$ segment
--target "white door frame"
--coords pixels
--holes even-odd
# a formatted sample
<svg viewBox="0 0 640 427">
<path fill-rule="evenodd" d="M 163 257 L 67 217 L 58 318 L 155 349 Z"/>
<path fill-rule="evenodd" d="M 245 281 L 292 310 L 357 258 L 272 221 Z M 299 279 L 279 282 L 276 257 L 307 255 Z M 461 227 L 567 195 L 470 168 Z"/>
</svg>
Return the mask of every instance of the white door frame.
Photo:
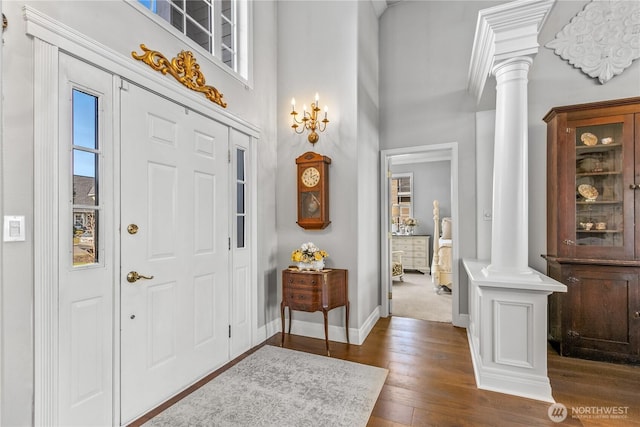
<svg viewBox="0 0 640 427">
<path fill-rule="evenodd" d="M 453 278 L 452 295 L 452 323 L 456 326 L 466 327 L 465 317 L 460 315 L 459 266 L 459 217 L 458 164 L 458 142 L 446 143 L 382 150 L 380 154 L 380 203 L 381 221 L 380 238 L 381 256 L 380 260 L 381 268 L 381 317 L 389 317 L 389 294 L 391 282 L 390 258 L 391 235 L 389 209 L 389 179 L 388 172 L 393 159 L 406 159 L 407 163 L 431 162 L 436 161 L 451 161 L 451 208 L 453 247 L 452 274 Z M 435 240 L 438 236 L 432 236 Z"/>
<path fill-rule="evenodd" d="M 260 133 L 257 127 L 218 107 L 214 106 L 199 93 L 191 92 L 178 84 L 170 82 L 166 76 L 141 66 L 137 61 L 89 38 L 28 5 L 23 8 L 26 25 L 25 33 L 34 38 L 34 261 L 34 425 L 58 425 L 58 405 L 57 390 L 60 380 L 58 376 L 58 313 L 57 306 L 58 284 L 58 224 L 57 203 L 59 194 L 57 190 L 59 169 L 58 162 L 58 98 L 49 95 L 58 92 L 58 56 L 62 51 L 133 82 L 250 136 L 251 140 L 250 170 L 256 171 L 256 143 Z M 259 340 L 257 324 L 257 245 L 253 243 L 251 256 L 252 303 L 252 346 L 257 345 Z M 119 425 L 119 357 L 114 360 L 113 425 Z M 249 198 L 257 200 L 256 187 L 256 173 L 251 178 Z M 251 215 L 250 227 L 254 243 L 257 233 L 257 215 Z M 116 143 L 114 153 L 115 171 L 119 171 L 119 143 Z M 114 337 L 114 353 L 119 354 L 119 335 Z M 120 317 L 119 303 L 114 308 L 114 318 L 116 323 Z M 114 173 L 115 178 L 114 187 L 119 188 L 119 173 Z M 119 249 L 120 243 L 119 237 L 114 245 Z M 114 324 L 114 329 L 119 331 L 119 324 Z M 115 271 L 116 277 L 120 277 L 120 271 Z M 113 297 L 119 301 L 119 294 Z M 115 198 L 119 201 L 119 193 Z"/>
</svg>

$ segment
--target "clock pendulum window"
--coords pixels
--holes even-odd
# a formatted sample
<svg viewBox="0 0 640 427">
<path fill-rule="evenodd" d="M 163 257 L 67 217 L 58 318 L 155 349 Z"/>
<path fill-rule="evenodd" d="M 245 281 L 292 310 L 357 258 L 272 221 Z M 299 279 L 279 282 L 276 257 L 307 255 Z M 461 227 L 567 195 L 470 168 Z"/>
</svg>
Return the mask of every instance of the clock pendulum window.
<svg viewBox="0 0 640 427">
<path fill-rule="evenodd" d="M 331 158 L 312 152 L 306 152 L 296 159 L 297 169 L 297 191 L 298 195 L 297 199 L 298 225 L 305 229 L 324 229 L 330 224 L 329 213 L 329 178 L 328 174 Z"/>
</svg>

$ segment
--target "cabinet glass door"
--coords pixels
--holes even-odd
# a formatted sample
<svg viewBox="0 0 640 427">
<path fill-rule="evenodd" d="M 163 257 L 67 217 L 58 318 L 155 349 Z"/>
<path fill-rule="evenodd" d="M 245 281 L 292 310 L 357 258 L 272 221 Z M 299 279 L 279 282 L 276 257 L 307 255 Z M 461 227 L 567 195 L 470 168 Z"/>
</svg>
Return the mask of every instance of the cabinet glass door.
<svg viewBox="0 0 640 427">
<path fill-rule="evenodd" d="M 614 257 L 619 258 L 632 257 L 632 232 L 633 191 L 624 186 L 633 180 L 632 168 L 626 165 L 633 165 L 632 122 L 623 116 L 573 123 L 576 127 L 570 126 L 570 130 L 574 132 L 575 170 L 574 188 L 575 192 L 575 224 L 574 222 L 576 254 L 585 256 L 596 255 L 606 258 Z"/>
</svg>

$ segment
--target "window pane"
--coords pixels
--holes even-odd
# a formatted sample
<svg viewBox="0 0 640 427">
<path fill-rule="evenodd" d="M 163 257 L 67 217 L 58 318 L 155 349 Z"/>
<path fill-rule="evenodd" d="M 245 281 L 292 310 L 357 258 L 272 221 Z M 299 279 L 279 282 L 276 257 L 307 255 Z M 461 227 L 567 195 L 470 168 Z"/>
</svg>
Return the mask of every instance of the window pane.
<svg viewBox="0 0 640 427">
<path fill-rule="evenodd" d="M 234 68 L 233 61 L 233 53 L 231 52 L 227 49 L 223 47 L 222 52 L 222 60 L 225 64 L 231 68 Z"/>
<path fill-rule="evenodd" d="M 237 241 L 237 248 L 244 248 L 245 246 L 245 217 L 243 216 L 238 216 L 237 219 L 237 237 L 236 235 Z"/>
<path fill-rule="evenodd" d="M 173 27 L 184 33 L 184 18 L 183 13 L 179 11 L 172 7 L 171 12 L 170 22 Z"/>
<path fill-rule="evenodd" d="M 73 266 L 77 266 L 98 263 L 98 244 L 97 240 L 98 220 L 98 211 L 90 209 L 73 209 Z"/>
<path fill-rule="evenodd" d="M 94 149 L 97 149 L 97 97 L 84 93 L 74 89 L 72 94 L 73 122 L 73 145 Z"/>
<path fill-rule="evenodd" d="M 187 19 L 186 35 L 208 51 L 211 52 L 210 38 L 210 34 L 206 32 L 189 19 Z"/>
<path fill-rule="evenodd" d="M 237 213 L 241 214 L 245 213 L 245 189 L 245 185 L 242 183 L 237 183 Z"/>
<path fill-rule="evenodd" d="M 242 181 L 244 181 L 245 177 L 244 167 L 245 165 L 244 154 L 244 150 L 238 149 L 237 149 L 237 180 Z"/>
<path fill-rule="evenodd" d="M 208 2 L 200 0 L 187 0 L 186 5 L 186 9 L 187 15 L 191 18 L 206 30 L 211 32 L 211 26 L 210 22 L 211 14 L 211 6 Z"/>
<path fill-rule="evenodd" d="M 140 3 L 145 7 L 149 9 L 154 12 L 156 12 L 156 3 L 152 0 L 139 0 L 139 4 Z"/>
<path fill-rule="evenodd" d="M 231 21 L 233 20 L 232 11 L 232 1 L 230 0 L 222 0 L 221 3 L 221 12 L 222 16 Z"/>
<path fill-rule="evenodd" d="M 73 149 L 73 171 L 74 175 L 79 175 L 84 176 L 95 177 L 96 173 L 97 163 L 98 157 L 96 153 L 82 150 L 78 149 Z"/>
<path fill-rule="evenodd" d="M 97 187 L 95 178 L 75 175 L 73 177 L 73 204 L 76 205 L 95 206 L 98 204 Z"/>
<path fill-rule="evenodd" d="M 231 50 L 233 50 L 234 46 L 234 41 L 232 31 L 233 27 L 230 23 L 224 20 L 223 19 L 222 26 L 222 44 Z"/>
</svg>

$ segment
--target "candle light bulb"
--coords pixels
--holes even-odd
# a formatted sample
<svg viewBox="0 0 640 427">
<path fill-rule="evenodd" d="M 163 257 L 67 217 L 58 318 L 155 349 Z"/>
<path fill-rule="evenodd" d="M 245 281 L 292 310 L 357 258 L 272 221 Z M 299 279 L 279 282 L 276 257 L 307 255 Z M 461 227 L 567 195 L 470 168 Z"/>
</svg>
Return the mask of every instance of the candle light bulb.
<svg viewBox="0 0 640 427">
<path fill-rule="evenodd" d="M 303 104 L 303 112 L 306 112 L 306 104 Z"/>
</svg>

